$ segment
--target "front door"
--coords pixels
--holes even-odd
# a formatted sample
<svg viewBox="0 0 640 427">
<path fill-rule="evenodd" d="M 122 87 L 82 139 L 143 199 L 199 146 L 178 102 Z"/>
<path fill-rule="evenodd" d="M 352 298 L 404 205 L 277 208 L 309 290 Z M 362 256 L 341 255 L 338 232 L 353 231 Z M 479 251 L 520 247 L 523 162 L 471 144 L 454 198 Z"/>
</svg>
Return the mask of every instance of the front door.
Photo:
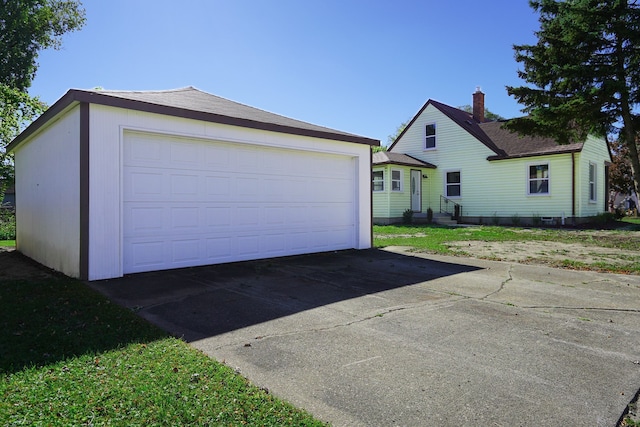
<svg viewBox="0 0 640 427">
<path fill-rule="evenodd" d="M 421 212 L 421 179 L 422 175 L 421 171 L 417 170 L 411 170 L 410 178 L 411 194 L 411 210 L 414 212 Z"/>
</svg>

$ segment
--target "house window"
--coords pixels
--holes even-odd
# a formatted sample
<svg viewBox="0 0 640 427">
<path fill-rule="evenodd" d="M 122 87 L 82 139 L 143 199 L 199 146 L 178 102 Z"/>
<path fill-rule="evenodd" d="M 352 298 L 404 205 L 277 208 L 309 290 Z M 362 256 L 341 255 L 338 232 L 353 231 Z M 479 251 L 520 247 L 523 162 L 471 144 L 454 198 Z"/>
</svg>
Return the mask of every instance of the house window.
<svg viewBox="0 0 640 427">
<path fill-rule="evenodd" d="M 384 171 L 380 170 L 378 171 L 373 171 L 373 178 L 372 187 L 374 192 L 377 192 L 384 191 Z"/>
<path fill-rule="evenodd" d="M 436 124 L 434 123 L 432 124 L 427 124 L 425 130 L 425 149 L 427 150 L 436 148 Z"/>
<path fill-rule="evenodd" d="M 460 171 L 452 171 L 446 172 L 445 191 L 446 197 L 450 198 L 459 197 L 461 196 L 461 175 Z"/>
<path fill-rule="evenodd" d="M 538 164 L 534 165 L 528 165 L 528 195 L 549 195 L 549 164 Z"/>
<path fill-rule="evenodd" d="M 597 168 L 596 164 L 589 162 L 589 199 L 592 203 L 597 201 Z"/>
<path fill-rule="evenodd" d="M 391 189 L 392 191 L 396 191 L 398 192 L 403 191 L 403 180 L 402 178 L 403 174 L 401 170 L 392 170 L 391 173 Z"/>
</svg>

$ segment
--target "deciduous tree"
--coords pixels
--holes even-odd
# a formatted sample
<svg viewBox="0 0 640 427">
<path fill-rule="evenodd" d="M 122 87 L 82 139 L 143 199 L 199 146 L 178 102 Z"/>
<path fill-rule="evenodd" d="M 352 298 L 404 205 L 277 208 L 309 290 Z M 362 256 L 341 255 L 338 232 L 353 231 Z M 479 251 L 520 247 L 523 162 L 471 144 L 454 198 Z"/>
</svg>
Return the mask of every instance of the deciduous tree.
<svg viewBox="0 0 640 427">
<path fill-rule="evenodd" d="M 40 51 L 49 48 L 60 49 L 62 42 L 62 35 L 79 29 L 85 24 L 85 12 L 78 0 L 0 0 L 0 201 L 6 184 L 13 176 L 13 161 L 6 153 L 5 147 L 25 126 L 44 110 L 45 106 L 37 97 L 32 97 L 27 93 L 38 67 L 37 59 Z"/>
</svg>

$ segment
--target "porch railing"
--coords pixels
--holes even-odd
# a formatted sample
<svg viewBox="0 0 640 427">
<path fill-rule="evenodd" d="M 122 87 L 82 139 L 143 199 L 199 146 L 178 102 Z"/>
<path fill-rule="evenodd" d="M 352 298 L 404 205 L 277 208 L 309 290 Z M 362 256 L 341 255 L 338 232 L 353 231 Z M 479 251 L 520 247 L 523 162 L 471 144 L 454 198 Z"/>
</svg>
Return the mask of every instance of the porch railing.
<svg viewBox="0 0 640 427">
<path fill-rule="evenodd" d="M 451 215 L 452 219 L 459 220 L 462 214 L 462 206 L 452 200 L 445 197 L 446 196 L 440 195 L 440 213 Z"/>
</svg>

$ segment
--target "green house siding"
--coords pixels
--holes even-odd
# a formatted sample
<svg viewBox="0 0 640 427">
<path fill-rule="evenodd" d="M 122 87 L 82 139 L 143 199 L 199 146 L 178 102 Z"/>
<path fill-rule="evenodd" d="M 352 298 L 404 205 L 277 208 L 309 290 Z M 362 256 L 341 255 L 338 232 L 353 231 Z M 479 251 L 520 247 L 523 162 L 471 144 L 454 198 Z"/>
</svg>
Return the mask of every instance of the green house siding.
<svg viewBox="0 0 640 427">
<path fill-rule="evenodd" d="M 384 191 L 373 191 L 373 214 L 374 222 L 394 222 L 401 221 L 403 214 L 406 210 L 411 208 L 411 184 L 410 182 L 411 170 L 420 170 L 421 176 L 426 175 L 430 177 L 435 172 L 430 169 L 422 169 L 400 165 L 384 165 L 382 166 L 374 166 L 372 171 L 383 171 L 384 175 Z M 424 214 L 429 206 L 429 195 L 430 191 L 427 187 L 429 179 L 421 178 L 422 189 L 421 210 Z M 401 171 L 402 181 L 402 187 L 401 191 L 396 191 L 392 190 L 391 181 L 392 171 Z"/>
<path fill-rule="evenodd" d="M 442 196 L 446 196 L 446 182 L 447 172 L 460 171 L 460 196 L 450 198 L 461 206 L 463 219 L 474 221 L 482 219 L 487 223 L 491 217 L 499 217 L 509 221 L 516 215 L 526 222 L 533 217 L 570 218 L 574 216 L 578 218 L 597 215 L 605 210 L 606 196 L 606 182 L 605 165 L 612 160 L 605 141 L 594 137 L 588 138 L 580 151 L 527 157 L 495 159 L 497 153 L 465 129 L 466 123 L 454 120 L 432 104 L 427 104 L 390 150 L 395 153 L 403 153 L 436 166 L 436 169 L 427 169 L 423 171 L 427 178 L 422 178 L 422 213 L 431 208 L 436 213 L 440 211 Z M 385 194 L 374 194 L 374 218 L 390 218 L 401 219 L 403 212 L 411 207 L 411 197 L 409 183 L 411 167 L 384 165 L 387 181 L 392 168 L 403 169 L 404 191 L 400 193 L 390 192 L 388 183 L 385 188 Z M 549 175 L 548 184 L 549 192 L 541 194 L 529 194 L 529 167 L 535 165 L 546 165 Z M 596 200 L 590 200 L 589 163 L 596 167 Z M 436 125 L 435 148 L 431 148 L 432 139 L 427 149 L 425 143 L 427 125 Z"/>
<path fill-rule="evenodd" d="M 503 160 L 491 162 L 497 190 L 489 197 L 492 207 L 487 204 L 488 200 L 481 204 L 479 211 L 480 215 L 489 216 L 511 217 L 515 215 L 522 217 L 568 217 L 572 215 L 572 166 L 571 154 L 532 157 L 520 159 Z M 535 165 L 548 165 L 549 177 L 549 194 L 528 194 L 529 181 L 528 176 L 529 167 Z M 465 215 L 479 216 L 472 212 L 465 212 Z"/>
<path fill-rule="evenodd" d="M 605 173 L 605 167 L 607 163 L 611 162 L 610 154 L 605 144 L 602 144 L 598 138 L 590 137 L 585 141 L 582 152 L 576 155 L 577 162 L 576 175 L 576 201 L 577 209 L 576 216 L 581 217 L 585 217 L 597 215 L 605 211 L 607 198 L 606 189 L 606 183 L 607 177 Z M 589 167 L 590 163 L 594 165 L 596 169 L 596 200 L 591 200 L 590 195 Z"/>
</svg>

